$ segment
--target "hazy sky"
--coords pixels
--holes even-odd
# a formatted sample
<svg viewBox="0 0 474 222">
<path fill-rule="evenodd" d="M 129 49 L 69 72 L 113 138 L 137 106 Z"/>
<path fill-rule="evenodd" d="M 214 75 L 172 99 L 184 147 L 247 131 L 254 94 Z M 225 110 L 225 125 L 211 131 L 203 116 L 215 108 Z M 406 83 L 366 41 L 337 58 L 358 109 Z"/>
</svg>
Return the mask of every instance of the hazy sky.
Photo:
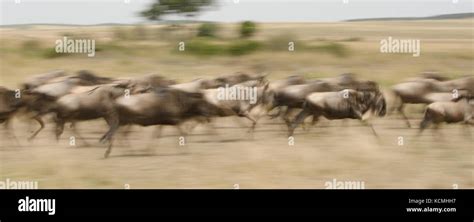
<svg viewBox="0 0 474 222">
<path fill-rule="evenodd" d="M 218 0 L 216 6 L 200 15 L 196 20 L 205 20 L 231 22 L 247 20 L 264 21 L 334 21 L 361 18 L 390 17 L 419 17 L 443 14 L 474 12 L 474 0 L 349 0 L 345 5 L 344 0 Z M 77 24 L 124 23 L 134 23 L 147 21 L 137 14 L 155 0 L 0 0 L 1 11 L 0 24 L 4 25 L 13 24 L 42 23 Z"/>
</svg>

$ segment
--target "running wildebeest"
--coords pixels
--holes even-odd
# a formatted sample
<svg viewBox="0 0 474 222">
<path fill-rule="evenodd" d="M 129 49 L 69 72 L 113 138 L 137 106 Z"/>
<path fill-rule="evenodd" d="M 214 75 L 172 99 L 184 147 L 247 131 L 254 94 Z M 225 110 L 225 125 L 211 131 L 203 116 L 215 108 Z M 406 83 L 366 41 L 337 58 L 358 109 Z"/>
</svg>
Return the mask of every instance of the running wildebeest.
<svg viewBox="0 0 474 222">
<path fill-rule="evenodd" d="M 9 137 L 13 137 L 13 135 L 10 131 L 9 125 L 10 121 L 15 114 L 19 113 L 26 114 L 30 114 L 31 108 L 34 107 L 39 111 L 46 109 L 46 104 L 40 101 L 46 100 L 44 98 L 49 96 L 38 94 L 32 94 L 27 91 L 29 90 L 10 90 L 4 87 L 0 87 L 0 123 L 3 123 L 7 133 Z M 36 120 L 40 124 L 40 128 L 33 133 L 29 138 L 30 139 L 40 132 L 44 127 L 44 123 L 39 117 L 35 115 L 29 118 Z"/>
<path fill-rule="evenodd" d="M 115 99 L 124 95 L 125 86 L 117 84 L 103 84 L 105 85 L 92 86 L 93 88 L 86 92 L 65 95 L 59 98 L 56 102 L 52 110 L 56 115 L 54 119 L 56 124 L 55 134 L 57 140 L 63 132 L 65 123 L 70 122 L 73 124 L 78 121 L 90 120 L 94 119 L 103 118 L 109 125 L 113 125 L 112 121 L 116 121 Z M 76 135 L 85 142 L 78 133 L 75 126 L 73 129 Z"/>
<path fill-rule="evenodd" d="M 105 159 L 111 152 L 114 134 L 120 126 L 134 124 L 142 126 L 159 125 L 171 125 L 176 126 L 188 120 L 198 117 L 210 118 L 214 116 L 226 115 L 227 110 L 215 106 L 205 100 L 202 93 L 190 93 L 175 89 L 169 88 L 161 88 L 151 92 L 133 95 L 127 98 L 122 97 L 117 99 L 115 103 L 115 107 L 117 112 L 110 117 L 112 119 L 109 131 L 101 138 L 101 142 L 108 141 L 109 145 L 104 155 Z"/>
<path fill-rule="evenodd" d="M 54 70 L 56 71 L 51 71 L 53 72 L 39 74 L 32 76 L 22 83 L 22 88 L 25 89 L 32 89 L 37 87 L 41 85 L 47 84 L 48 82 L 56 80 L 64 77 L 67 76 L 67 75 L 64 70 Z"/>
<path fill-rule="evenodd" d="M 281 116 L 282 118 L 289 127 L 290 121 L 289 116 L 295 108 L 301 108 L 304 102 L 307 95 L 314 92 L 323 92 L 334 91 L 332 87 L 327 83 L 321 80 L 317 80 L 306 84 L 288 86 L 282 89 L 278 90 L 275 94 L 274 102 L 272 105 L 271 109 L 278 107 L 286 107 L 286 109 Z"/>
<path fill-rule="evenodd" d="M 14 114 L 18 111 L 19 108 L 23 106 L 22 100 L 21 100 L 15 96 L 16 92 L 13 90 L 8 89 L 4 87 L 0 87 L 0 124 L 4 123 L 4 128 L 6 136 L 11 138 L 15 138 L 9 127 L 9 123 Z"/>
<path fill-rule="evenodd" d="M 363 116 L 368 112 L 372 112 L 377 116 L 384 116 L 386 113 L 386 103 L 383 94 L 378 90 L 368 90 L 358 91 L 351 89 L 347 89 L 337 92 L 322 92 L 312 93 L 307 96 L 302 110 L 296 117 L 289 128 L 289 136 L 292 136 L 295 129 L 299 124 L 303 123 L 308 116 L 313 116 L 313 121 L 317 121 L 322 116 L 329 120 L 336 119 L 346 119 L 346 118 L 363 120 Z M 374 134 L 377 135 L 371 124 L 367 123 L 371 128 Z"/>
<path fill-rule="evenodd" d="M 240 83 L 248 81 L 253 80 L 261 82 L 264 82 L 266 78 L 266 75 L 256 75 L 252 76 L 248 74 L 240 72 L 236 72 L 238 73 L 222 76 L 214 79 L 218 86 L 224 86 L 227 84 L 230 86 Z"/>
<path fill-rule="evenodd" d="M 474 97 L 467 95 L 460 95 L 451 101 L 434 102 L 430 104 L 426 107 L 423 119 L 420 124 L 419 135 L 430 125 L 435 123 L 435 129 L 438 129 L 439 124 L 443 123 L 455 123 L 462 122 L 466 126 L 473 123 L 474 107 L 473 109 L 474 104 L 470 104 L 470 100 Z"/>
<path fill-rule="evenodd" d="M 125 85 L 128 89 L 130 94 L 135 94 L 148 92 L 153 90 L 156 88 L 167 87 L 177 83 L 173 80 L 169 80 L 167 79 L 162 76 L 155 74 L 149 74 L 147 75 L 130 78 L 122 78 L 116 79 L 116 80 L 112 82 L 116 84 Z"/>
<path fill-rule="evenodd" d="M 472 76 L 462 78 L 444 81 L 438 81 L 437 79 L 429 78 L 418 78 L 394 85 L 392 91 L 396 98 L 396 103 L 393 107 L 393 110 L 395 110 L 402 115 L 408 127 L 411 127 L 409 120 L 403 110 L 405 104 L 429 104 L 438 101 L 447 101 L 451 100 L 450 96 L 445 96 L 448 94 L 435 94 L 438 93 L 454 93 L 458 90 L 464 89 L 470 93 L 474 93 L 474 77 Z"/>
<path fill-rule="evenodd" d="M 120 87 L 124 94 L 133 94 L 145 92 L 153 88 L 167 86 L 174 83 L 174 81 L 168 80 L 158 75 L 147 75 L 139 77 L 119 80 L 98 76 L 87 70 L 81 70 L 74 75 L 68 76 L 64 76 L 46 84 L 27 90 L 29 94 L 37 96 L 37 100 L 31 101 L 27 106 L 30 113 L 34 113 L 34 119 L 40 124 L 40 128 L 28 139 L 33 139 L 44 127 L 44 122 L 41 117 L 52 112 L 51 106 L 55 108 L 54 112 L 62 112 L 65 110 L 63 102 L 71 98 L 78 98 L 100 85 L 104 85 L 108 84 Z M 61 98 L 61 104 L 54 104 L 54 103 Z M 62 128 L 60 126 L 57 133 L 62 132 Z M 64 124 L 58 122 L 59 126 Z M 76 112 L 80 112 L 81 107 Z M 67 111 L 65 115 L 69 115 Z M 71 124 L 74 125 L 74 120 Z"/>
<path fill-rule="evenodd" d="M 274 92 L 269 89 L 269 83 L 258 82 L 251 80 L 225 88 L 221 87 L 222 88 L 202 90 L 206 101 L 220 108 L 233 111 L 231 112 L 226 112 L 225 115 L 221 115 L 221 117 L 232 116 L 244 117 L 250 120 L 252 124 L 250 131 L 254 131 L 258 118 L 262 116 L 262 113 L 257 113 L 257 116 L 251 116 L 251 110 L 259 105 L 265 113 L 269 111 L 274 98 Z M 219 98 L 223 94 L 225 89 L 229 91 L 234 91 L 238 95 L 242 95 L 247 98 Z"/>
<path fill-rule="evenodd" d="M 217 82 L 218 81 L 199 78 L 194 80 L 190 82 L 182 83 L 171 85 L 169 87 L 183 91 L 191 93 L 195 93 L 199 92 L 204 89 L 210 89 L 219 87 L 220 85 L 221 84 Z"/>
<path fill-rule="evenodd" d="M 304 77 L 299 75 L 293 75 L 286 78 L 273 81 L 270 82 L 269 89 L 274 91 L 276 92 L 279 90 L 291 85 L 295 85 L 304 84 L 306 83 L 306 81 Z"/>
<path fill-rule="evenodd" d="M 304 102 L 307 95 L 314 92 L 330 92 L 339 91 L 343 89 L 351 89 L 378 90 L 378 86 L 375 82 L 371 81 L 356 80 L 352 74 L 342 74 L 334 78 L 328 78 L 320 80 L 318 79 L 309 81 L 305 84 L 288 86 L 282 89 L 278 90 L 275 94 L 275 102 L 273 105 L 272 109 L 276 107 L 286 107 L 286 111 L 282 114 L 282 118 L 289 127 L 290 123 L 289 117 L 294 109 L 300 109 Z"/>
</svg>

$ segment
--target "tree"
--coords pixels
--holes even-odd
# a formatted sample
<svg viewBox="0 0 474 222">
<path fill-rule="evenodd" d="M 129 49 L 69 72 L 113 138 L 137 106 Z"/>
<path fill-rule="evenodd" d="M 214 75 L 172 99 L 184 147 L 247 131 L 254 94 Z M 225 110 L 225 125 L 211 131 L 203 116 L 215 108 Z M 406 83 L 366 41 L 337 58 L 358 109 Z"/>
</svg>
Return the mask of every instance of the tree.
<svg viewBox="0 0 474 222">
<path fill-rule="evenodd" d="M 241 24 L 240 29 L 240 33 L 241 37 L 245 38 L 253 36 L 254 34 L 257 30 L 256 24 L 254 22 L 250 21 L 246 21 L 242 23 Z"/>
<path fill-rule="evenodd" d="M 181 16 L 192 17 L 196 16 L 204 7 L 210 6 L 215 2 L 212 0 L 156 0 L 156 2 L 152 4 L 150 8 L 146 10 L 141 12 L 141 15 L 145 17 L 150 20 L 161 20 L 164 15 L 172 14 L 176 14 Z"/>
</svg>

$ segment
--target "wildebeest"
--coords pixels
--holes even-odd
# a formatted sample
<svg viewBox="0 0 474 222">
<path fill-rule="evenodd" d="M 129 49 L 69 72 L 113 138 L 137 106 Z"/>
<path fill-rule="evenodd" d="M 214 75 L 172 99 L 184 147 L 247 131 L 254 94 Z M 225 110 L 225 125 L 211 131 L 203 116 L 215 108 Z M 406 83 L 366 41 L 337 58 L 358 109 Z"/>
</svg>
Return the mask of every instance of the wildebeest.
<svg viewBox="0 0 474 222">
<path fill-rule="evenodd" d="M 240 83 L 248 81 L 255 80 L 260 82 L 264 82 L 266 78 L 266 75 L 252 75 L 254 76 L 241 72 L 236 72 L 238 73 L 222 76 L 214 79 L 216 83 L 220 86 L 223 86 L 227 84 L 230 86 Z"/>
<path fill-rule="evenodd" d="M 39 74 L 32 76 L 22 83 L 22 88 L 25 89 L 32 89 L 37 87 L 38 86 L 46 84 L 50 81 L 63 77 L 67 75 L 65 71 L 63 70 L 56 70 L 51 72 Z"/>
<path fill-rule="evenodd" d="M 208 89 L 215 88 L 219 87 L 220 85 L 221 84 L 214 80 L 212 80 L 199 78 L 194 80 L 190 82 L 182 83 L 171 85 L 169 87 L 183 91 L 191 93 L 195 93 L 199 92 L 204 89 Z"/>
<path fill-rule="evenodd" d="M 125 87 L 123 85 L 115 84 L 105 84 L 103 85 L 93 86 L 93 88 L 86 92 L 65 95 L 58 99 L 51 110 L 55 113 L 56 132 L 56 137 L 58 140 L 63 131 L 65 123 L 68 122 L 74 123 L 78 121 L 89 120 L 103 118 L 111 126 L 116 119 L 117 115 L 115 108 L 115 99 L 120 96 L 124 96 Z M 75 133 L 80 137 L 76 130 L 76 127 L 73 127 Z"/>
<path fill-rule="evenodd" d="M 290 123 L 289 116 L 295 108 L 301 108 L 304 102 L 307 95 L 313 92 L 325 92 L 332 91 L 336 90 L 332 88 L 329 84 L 325 82 L 320 80 L 316 80 L 306 84 L 295 85 L 291 85 L 279 90 L 275 93 L 275 97 L 271 109 L 278 107 L 286 107 L 286 109 L 282 115 L 281 115 L 286 124 L 289 126 Z"/>
<path fill-rule="evenodd" d="M 164 86 L 167 86 L 174 83 L 174 81 L 168 80 L 161 76 L 152 74 L 134 78 L 124 79 L 114 79 L 98 76 L 87 70 L 80 70 L 76 74 L 68 76 L 63 76 L 55 81 L 51 81 L 46 84 L 37 86 L 26 91 L 31 95 L 36 95 L 36 99 L 27 104 L 29 112 L 34 114 L 34 119 L 40 124 L 40 128 L 28 139 L 33 139 L 44 127 L 44 123 L 41 117 L 54 111 L 50 107 L 53 107 L 60 109 L 53 112 L 63 112 L 65 106 L 64 101 L 67 101 L 72 98 L 79 98 L 87 94 L 90 90 L 102 85 L 113 85 L 120 88 L 123 94 L 133 94 L 145 92 L 151 89 Z M 58 132 L 62 132 L 62 127 L 58 128 Z M 59 104 L 55 104 L 59 99 L 61 100 Z M 97 92 L 103 91 L 105 89 L 103 88 Z M 59 126 L 63 125 L 60 121 Z M 93 97 L 85 97 L 89 99 Z M 83 108 L 82 106 L 79 110 Z"/>
<path fill-rule="evenodd" d="M 425 110 L 423 119 L 420 124 L 419 134 L 431 124 L 435 124 L 435 129 L 437 129 L 440 123 L 454 123 L 463 122 L 467 127 L 467 124 L 473 124 L 474 104 L 470 104 L 469 102 L 472 98 L 472 96 L 466 95 L 460 95 L 459 97 L 449 101 L 435 102 L 428 105 Z"/>
<path fill-rule="evenodd" d="M 344 119 L 346 118 L 362 120 L 363 116 L 368 112 L 372 112 L 377 116 L 384 116 L 386 113 L 386 103 L 383 94 L 378 90 L 367 90 L 359 91 L 351 89 L 346 89 L 338 92 L 322 92 L 312 93 L 307 96 L 302 110 L 296 117 L 289 128 L 289 136 L 292 136 L 295 128 L 300 124 L 309 116 L 313 116 L 313 121 L 316 121 L 322 116 L 330 120 L 335 119 Z M 374 134 L 377 134 L 370 123 L 366 123 L 372 128 Z"/>
<path fill-rule="evenodd" d="M 411 127 L 410 123 L 403 110 L 405 104 L 429 104 L 438 101 L 448 101 L 452 98 L 446 93 L 456 93 L 457 90 L 467 90 L 470 94 L 474 93 L 474 77 L 472 76 L 462 78 L 444 81 L 438 81 L 437 79 L 429 78 L 422 78 L 412 79 L 408 81 L 394 85 L 392 89 L 393 94 L 394 92 L 396 104 L 393 106 L 393 110 L 395 110 L 402 115 L 408 127 Z"/>
<path fill-rule="evenodd" d="M 279 90 L 291 85 L 295 85 L 304 84 L 306 83 L 306 81 L 304 77 L 300 75 L 293 75 L 286 78 L 273 81 L 270 82 L 269 89 L 274 91 L 276 92 Z"/>
<path fill-rule="evenodd" d="M 15 94 L 17 93 L 13 90 L 8 89 L 0 86 L 0 123 L 7 121 L 11 117 L 13 113 L 17 111 L 19 107 L 21 107 L 22 104 L 20 99 L 16 98 Z"/>
<path fill-rule="evenodd" d="M 358 80 L 354 78 L 353 74 L 342 74 L 338 76 L 333 78 L 318 79 L 309 81 L 305 84 L 288 86 L 284 88 L 277 90 L 275 94 L 275 102 L 272 108 L 279 107 L 286 107 L 286 111 L 283 113 L 282 118 L 289 127 L 290 123 L 289 117 L 291 112 L 302 107 L 304 101 L 307 95 L 314 92 L 330 92 L 339 91 L 343 89 L 352 89 L 373 90 L 378 89 L 378 84 L 372 81 Z"/>
<path fill-rule="evenodd" d="M 29 114 L 30 107 L 36 107 L 38 111 L 40 111 L 45 108 L 45 104 L 38 101 L 43 101 L 43 97 L 48 97 L 44 95 L 31 94 L 26 90 L 19 90 L 21 89 L 14 90 L 10 90 L 4 87 L 0 87 L 0 123 L 3 123 L 7 132 L 9 136 L 13 136 L 11 135 L 9 127 L 9 123 L 13 116 L 18 113 L 21 112 Z M 29 138 L 30 139 L 36 135 L 40 131 L 44 128 L 44 123 L 39 117 L 35 115 L 30 118 L 35 120 L 40 124 L 40 128 L 33 133 Z"/>
<path fill-rule="evenodd" d="M 123 97 L 117 99 L 115 105 L 117 115 L 114 114 L 110 117 L 114 119 L 111 123 L 109 131 L 101 138 L 101 141 L 108 141 L 109 145 L 104 155 L 106 158 L 110 154 L 112 147 L 113 137 L 118 128 L 123 125 L 129 125 L 134 124 L 143 126 L 158 125 L 178 125 L 193 118 L 200 117 L 210 118 L 216 116 L 225 115 L 226 110 L 215 106 L 205 100 L 202 93 L 190 93 L 175 89 L 169 88 L 160 88 L 151 92 L 133 95 L 127 98 Z"/>
<path fill-rule="evenodd" d="M 11 119 L 13 116 L 23 104 L 21 100 L 15 96 L 17 92 L 13 90 L 8 89 L 4 87 L 0 87 L 0 124 L 4 123 L 5 133 L 8 137 L 10 137 L 15 138 L 11 131 L 9 127 L 9 123 Z"/>
<path fill-rule="evenodd" d="M 137 77 L 129 78 L 119 78 L 112 82 L 116 84 L 125 85 L 128 89 L 130 94 L 144 93 L 152 90 L 156 88 L 165 87 L 167 87 L 177 83 L 173 80 L 169 80 L 160 75 L 156 74 L 148 74 L 146 75 Z"/>
<path fill-rule="evenodd" d="M 226 116 L 235 116 L 244 117 L 248 119 L 252 122 L 251 131 L 254 130 L 257 123 L 258 118 L 262 116 L 264 112 L 268 112 L 273 101 L 274 97 L 274 92 L 269 89 L 269 83 L 261 84 L 263 83 L 251 80 L 225 88 L 221 87 L 222 88 L 202 90 L 206 101 L 216 106 L 226 110 L 230 110 L 233 112 L 226 112 L 225 115 L 221 115 L 221 117 Z M 240 95 L 249 96 L 246 98 L 220 98 L 219 95 L 225 93 L 225 90 L 232 91 Z M 262 109 L 262 112 L 256 114 L 256 116 L 251 116 L 251 110 L 259 105 Z"/>
</svg>

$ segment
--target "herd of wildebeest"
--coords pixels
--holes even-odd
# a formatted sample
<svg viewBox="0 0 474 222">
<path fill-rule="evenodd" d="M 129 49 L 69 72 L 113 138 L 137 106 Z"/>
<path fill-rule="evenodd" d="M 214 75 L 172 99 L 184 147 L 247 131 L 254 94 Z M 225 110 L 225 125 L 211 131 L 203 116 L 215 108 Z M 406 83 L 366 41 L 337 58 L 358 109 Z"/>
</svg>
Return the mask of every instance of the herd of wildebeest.
<svg viewBox="0 0 474 222">
<path fill-rule="evenodd" d="M 19 89 L 8 89 L 0 86 L 0 122 L 5 125 L 5 138 L 15 138 L 9 127 L 9 122 L 17 114 L 36 120 L 40 127 L 27 139 L 32 140 L 45 127 L 44 118 L 50 118 L 54 122 L 56 139 L 62 134 L 66 123 L 70 123 L 75 134 L 80 137 L 74 125 L 76 122 L 103 118 L 109 127 L 99 140 L 108 144 L 105 157 L 110 154 L 114 136 L 120 127 L 135 125 L 147 126 L 156 125 L 160 128 L 164 125 L 173 125 L 184 134 L 180 126 L 187 121 L 197 124 L 209 124 L 217 118 L 230 116 L 243 117 L 251 121 L 252 125 L 249 131 L 253 131 L 259 118 L 281 118 L 288 125 L 288 135 L 292 136 L 295 129 L 299 126 L 304 126 L 305 119 L 311 116 L 313 126 L 321 116 L 329 120 L 338 119 L 358 119 L 371 128 L 376 136 L 377 135 L 369 120 L 371 116 L 381 117 L 386 115 L 387 111 L 397 111 L 404 119 L 410 128 L 410 124 L 403 110 L 405 104 L 427 104 L 420 126 L 420 132 L 431 124 L 448 123 L 457 123 L 472 124 L 474 85 L 474 76 L 466 76 L 455 79 L 448 79 L 436 73 L 424 73 L 395 85 L 383 93 L 377 82 L 358 79 L 354 74 L 342 74 L 332 78 L 306 79 L 300 75 L 293 75 L 279 80 L 269 81 L 266 75 L 256 74 L 248 74 L 240 72 L 215 78 L 199 78 L 190 82 L 182 83 L 154 74 L 131 78 L 114 78 L 102 77 L 84 69 L 70 75 L 61 70 L 33 76 L 23 82 Z M 218 99 L 219 87 L 251 87 L 256 89 L 256 102 L 242 99 L 232 100 Z M 384 96 L 387 92 L 392 94 L 394 98 L 389 110 Z"/>
</svg>

